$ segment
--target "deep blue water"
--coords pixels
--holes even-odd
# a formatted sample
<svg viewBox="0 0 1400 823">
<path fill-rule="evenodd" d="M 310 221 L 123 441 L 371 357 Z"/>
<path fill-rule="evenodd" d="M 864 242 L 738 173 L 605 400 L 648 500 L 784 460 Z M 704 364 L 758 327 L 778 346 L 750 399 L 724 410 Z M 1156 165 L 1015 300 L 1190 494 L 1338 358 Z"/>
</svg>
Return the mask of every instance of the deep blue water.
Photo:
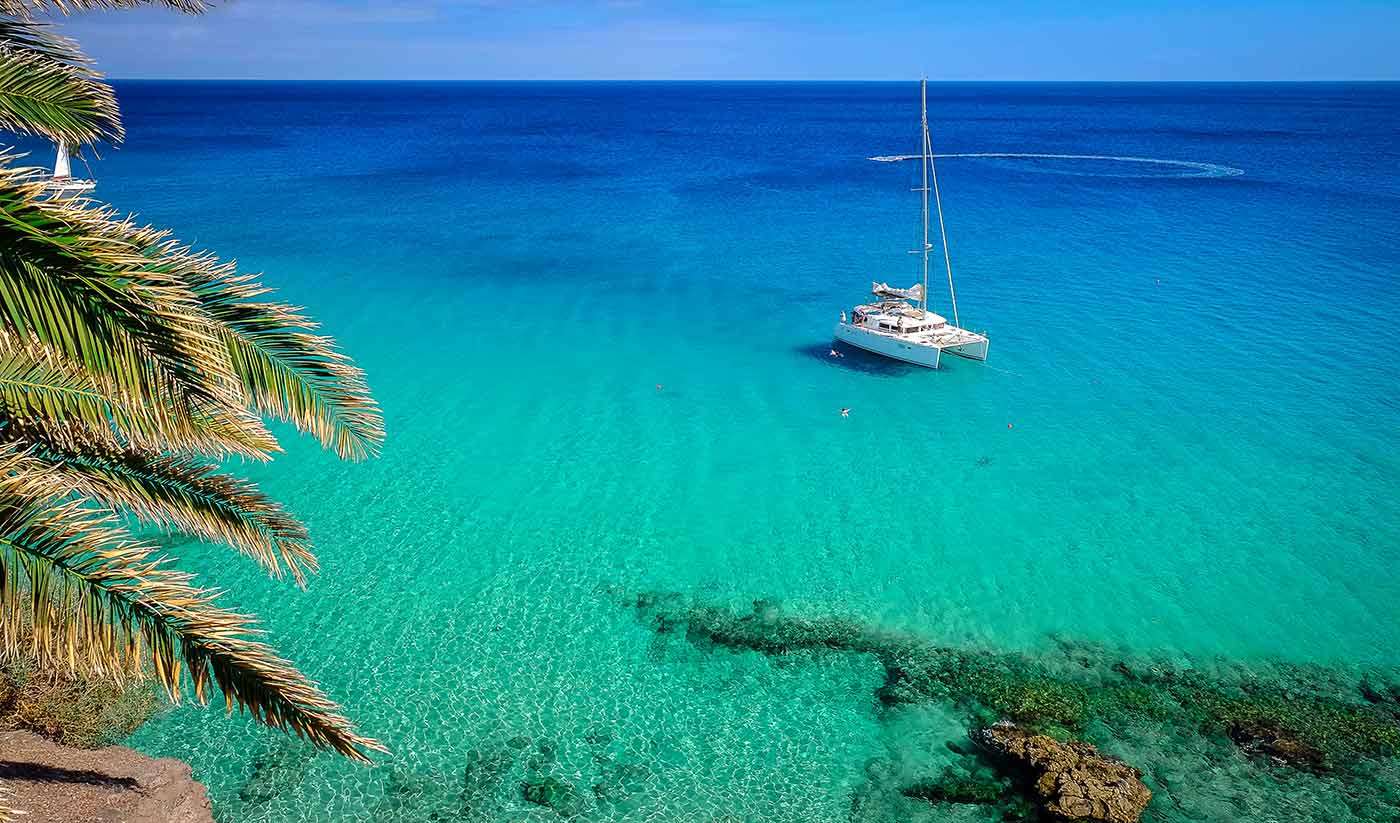
<svg viewBox="0 0 1400 823">
<path fill-rule="evenodd" d="M 129 140 L 91 164 L 104 198 L 254 269 L 321 320 L 366 369 L 386 412 L 389 440 L 382 460 L 345 466 L 290 436 L 284 459 L 245 470 L 309 522 L 325 571 L 305 594 L 263 579 L 243 558 L 210 548 L 180 547 L 186 563 L 265 620 L 278 647 L 324 685 L 394 756 L 372 771 L 309 755 L 238 718 L 181 708 L 145 727 L 134 744 L 191 761 L 225 820 L 425 819 L 483 745 L 522 735 L 554 742 L 561 773 L 586 786 L 599 768 L 588 730 L 607 725 L 617 750 L 649 764 L 647 788 L 626 807 L 592 807 L 595 818 L 845 820 L 865 763 L 890 747 L 869 703 L 872 668 L 858 659 L 787 667 L 755 655 L 657 654 L 652 633 L 604 592 L 676 591 L 717 604 L 779 599 L 798 612 L 846 615 L 946 642 L 1037 653 L 1058 637 L 1176 659 L 1400 666 L 1400 324 L 1400 84 L 933 84 L 929 98 L 935 151 L 1098 155 L 1186 162 L 945 158 L 939 168 L 962 319 L 991 337 L 991 361 L 928 372 L 860 356 L 827 357 L 833 323 L 877 279 L 907 285 L 917 278 L 915 166 L 865 160 L 917 150 L 917 84 L 278 84 L 119 83 Z M 1344 819 L 1326 785 L 1286 788 L 1310 802 L 1290 807 L 1264 783 L 1237 791 L 1238 774 L 1166 777 L 1173 755 L 1159 742 L 1138 757 L 1159 795 L 1158 819 Z M 554 814 L 520 801 L 512 775 L 478 815 L 515 820 Z M 962 734 L 952 715 L 927 727 Z"/>
</svg>

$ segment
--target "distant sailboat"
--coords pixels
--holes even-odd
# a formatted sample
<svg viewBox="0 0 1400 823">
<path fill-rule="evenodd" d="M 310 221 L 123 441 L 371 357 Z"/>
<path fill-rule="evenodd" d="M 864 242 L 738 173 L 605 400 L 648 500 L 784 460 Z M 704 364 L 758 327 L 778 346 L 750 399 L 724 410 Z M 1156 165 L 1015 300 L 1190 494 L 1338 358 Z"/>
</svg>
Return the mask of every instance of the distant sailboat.
<svg viewBox="0 0 1400 823">
<path fill-rule="evenodd" d="M 922 134 L 921 157 L 923 168 L 922 203 L 923 247 L 914 253 L 922 256 L 923 281 L 907 289 L 896 288 L 882 282 L 871 284 L 877 301 L 854 307 L 849 318 L 844 311 L 834 333 L 837 340 L 876 354 L 931 368 L 937 368 L 943 351 L 970 359 L 984 361 L 988 357 L 989 341 L 985 335 L 959 327 L 958 310 L 928 123 L 926 80 L 921 83 L 922 114 L 921 121 Z M 930 191 L 936 208 L 948 282 L 953 323 L 928 309 L 929 256 L 934 247 L 929 243 Z"/>
<path fill-rule="evenodd" d="M 96 186 L 93 180 L 72 177 L 70 156 L 66 143 L 60 141 L 57 145 L 57 150 L 53 176 L 46 181 L 45 190 L 52 196 L 57 197 L 74 196 L 81 193 L 93 190 Z"/>
</svg>

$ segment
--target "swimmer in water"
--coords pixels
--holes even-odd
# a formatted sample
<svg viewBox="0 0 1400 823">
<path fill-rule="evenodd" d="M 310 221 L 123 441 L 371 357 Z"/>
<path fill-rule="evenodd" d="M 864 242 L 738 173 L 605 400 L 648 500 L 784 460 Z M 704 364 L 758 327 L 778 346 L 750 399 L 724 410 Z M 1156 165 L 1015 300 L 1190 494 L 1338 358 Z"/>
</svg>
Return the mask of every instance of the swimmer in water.
<svg viewBox="0 0 1400 823">
<path fill-rule="evenodd" d="M 841 417 L 848 419 L 851 409 L 847 407 L 840 410 Z"/>
<path fill-rule="evenodd" d="M 836 349 L 832 348 L 829 353 L 829 357 L 840 358 L 844 357 L 844 355 Z"/>
</svg>

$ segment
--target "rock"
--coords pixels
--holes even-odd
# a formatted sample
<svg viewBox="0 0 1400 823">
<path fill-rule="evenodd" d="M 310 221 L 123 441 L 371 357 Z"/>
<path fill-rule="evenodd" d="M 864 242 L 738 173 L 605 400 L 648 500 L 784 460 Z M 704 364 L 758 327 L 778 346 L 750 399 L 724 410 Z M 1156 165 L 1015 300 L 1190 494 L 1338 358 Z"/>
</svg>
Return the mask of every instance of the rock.
<svg viewBox="0 0 1400 823">
<path fill-rule="evenodd" d="M 593 785 L 593 792 L 598 801 L 616 805 L 625 805 L 636 796 L 644 792 L 647 784 L 653 777 L 651 769 L 644 763 L 609 764 L 603 771 L 603 779 Z"/>
<path fill-rule="evenodd" d="M 28 732 L 0 732 L 0 781 L 14 792 L 6 799 L 7 805 L 30 813 L 22 819 L 52 823 L 213 823 L 209 799 L 202 784 L 193 779 L 189 765 L 172 758 L 154 759 L 128 748 L 115 746 L 88 750 L 65 747 Z"/>
<path fill-rule="evenodd" d="M 1137 823 L 1152 797 L 1151 791 L 1141 780 L 1140 771 L 1120 761 L 1099 754 L 1095 746 L 1079 741 L 1063 743 L 1043 735 L 1036 735 L 1007 721 L 981 730 L 974 735 L 975 739 L 997 758 L 1012 765 L 1016 775 L 1026 782 L 1031 796 L 1043 813 L 1053 820 L 1104 823 Z"/>
<path fill-rule="evenodd" d="M 1317 748 L 1299 739 L 1278 725 L 1263 721 L 1236 721 L 1229 726 L 1229 736 L 1241 750 L 1249 754 L 1262 756 L 1277 764 L 1313 771 L 1323 771 L 1326 766 L 1324 754 Z"/>
<path fill-rule="evenodd" d="M 461 821 L 463 817 L 459 803 L 450 788 L 450 779 L 442 773 L 417 773 L 395 766 L 390 766 L 383 796 L 375 806 L 369 818 L 378 823 L 440 823 Z"/>
<path fill-rule="evenodd" d="M 949 768 L 937 779 L 918 783 L 902 790 L 904 796 L 934 803 L 993 804 L 1002 800 L 1010 788 L 1006 781 L 993 775 L 968 774 Z"/>
<path fill-rule="evenodd" d="M 1400 686 L 1374 682 L 1368 677 L 1363 677 L 1359 684 L 1359 690 L 1366 701 L 1373 704 L 1379 704 L 1400 705 Z M 4 685 L 0 684 L 1 691 Z M 1 705 L 4 699 L 0 698 Z"/>
<path fill-rule="evenodd" d="M 488 744 L 468 751 L 464 768 L 462 790 L 460 795 L 463 812 L 485 816 L 487 811 L 497 806 L 497 794 L 515 762 L 514 743 L 509 741 L 506 745 Z"/>
<path fill-rule="evenodd" d="M 553 809 L 557 813 L 566 818 L 572 818 L 581 815 L 585 810 L 586 801 L 572 784 L 552 776 L 548 776 L 541 779 L 526 780 L 521 786 L 523 797 L 528 802 Z"/>
<path fill-rule="evenodd" d="M 267 740 L 263 749 L 252 758 L 252 770 L 238 791 L 239 800 L 247 804 L 259 804 L 269 802 L 281 794 L 295 789 L 305 777 L 307 769 L 315 755 L 315 750 L 301 741 L 288 738 L 272 737 Z"/>
</svg>

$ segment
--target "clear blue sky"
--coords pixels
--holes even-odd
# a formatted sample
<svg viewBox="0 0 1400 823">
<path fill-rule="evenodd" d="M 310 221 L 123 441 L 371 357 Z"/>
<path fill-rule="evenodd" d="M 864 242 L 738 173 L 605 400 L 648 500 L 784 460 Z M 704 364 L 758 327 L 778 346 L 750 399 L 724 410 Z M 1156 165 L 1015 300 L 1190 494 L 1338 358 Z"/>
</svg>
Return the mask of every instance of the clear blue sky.
<svg viewBox="0 0 1400 823">
<path fill-rule="evenodd" d="M 864 0 L 850 3 L 819 0 L 389 0 L 234 0 L 196 19 L 160 9 L 86 14 L 64 22 L 112 77 L 172 78 L 412 79 L 904 79 L 926 73 L 931 79 L 1219 80 L 1400 79 L 1400 0 L 1197 0 L 1188 3 L 1096 0 Z"/>
</svg>

